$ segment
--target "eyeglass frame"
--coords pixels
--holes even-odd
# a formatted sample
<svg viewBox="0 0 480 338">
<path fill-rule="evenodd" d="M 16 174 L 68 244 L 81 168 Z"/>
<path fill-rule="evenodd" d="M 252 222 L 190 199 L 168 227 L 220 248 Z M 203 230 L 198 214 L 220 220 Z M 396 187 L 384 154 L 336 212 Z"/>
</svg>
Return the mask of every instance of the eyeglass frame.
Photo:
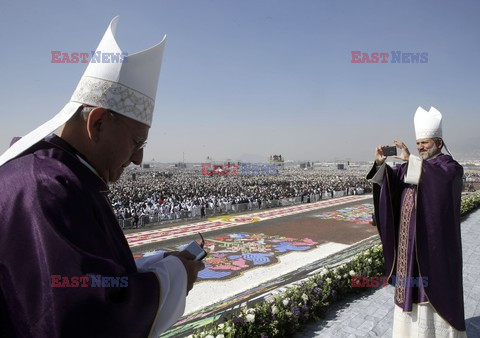
<svg viewBox="0 0 480 338">
<path fill-rule="evenodd" d="M 135 152 L 139 151 L 145 148 L 147 144 L 147 140 L 143 141 L 136 141 L 136 140 L 132 138 L 132 140 L 135 146 Z M 109 114 L 115 119 L 120 121 L 126 126 L 130 133 L 130 128 L 126 122 L 121 118 L 120 118 L 115 115 L 121 115 L 110 109 L 106 109 Z"/>
</svg>

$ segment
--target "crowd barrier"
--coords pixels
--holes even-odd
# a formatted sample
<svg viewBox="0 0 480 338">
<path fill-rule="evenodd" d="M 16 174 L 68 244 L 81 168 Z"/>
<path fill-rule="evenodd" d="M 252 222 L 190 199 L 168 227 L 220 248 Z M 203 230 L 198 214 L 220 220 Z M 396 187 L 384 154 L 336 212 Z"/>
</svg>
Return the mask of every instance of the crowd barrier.
<svg viewBox="0 0 480 338">
<path fill-rule="evenodd" d="M 335 191 L 325 192 L 321 194 L 313 194 L 300 196 L 278 200 L 263 200 L 255 202 L 241 203 L 236 204 L 231 202 L 223 204 L 219 206 L 209 207 L 204 207 L 204 215 L 202 215 L 202 209 L 198 208 L 190 210 L 180 210 L 166 213 L 149 215 L 143 215 L 139 216 L 137 221 L 132 217 L 125 219 L 118 219 L 120 225 L 123 229 L 135 227 L 141 227 L 150 224 L 169 222 L 185 219 L 198 219 L 250 211 L 254 211 L 271 208 L 290 206 L 305 203 L 311 203 L 328 199 L 342 197 L 348 195 L 359 195 L 364 194 L 364 190 L 360 188 L 342 191 Z"/>
</svg>

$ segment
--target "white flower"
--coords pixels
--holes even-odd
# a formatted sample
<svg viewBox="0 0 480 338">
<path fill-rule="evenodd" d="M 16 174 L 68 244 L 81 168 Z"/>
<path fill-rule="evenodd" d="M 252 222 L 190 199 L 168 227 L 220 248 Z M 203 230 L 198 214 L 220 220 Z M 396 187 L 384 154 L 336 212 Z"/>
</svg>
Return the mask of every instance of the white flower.
<svg viewBox="0 0 480 338">
<path fill-rule="evenodd" d="M 278 307 L 275 305 L 273 305 L 271 309 L 272 310 L 272 314 L 274 314 L 274 315 L 278 313 L 279 311 Z"/>
<path fill-rule="evenodd" d="M 289 298 L 285 298 L 285 300 L 284 298 L 282 302 L 284 306 L 287 306 L 289 302 Z"/>
<path fill-rule="evenodd" d="M 320 276 L 323 276 L 327 274 L 328 273 L 328 269 L 325 268 L 324 267 L 320 273 Z"/>
<path fill-rule="evenodd" d="M 275 297 L 271 295 L 267 297 L 266 300 L 269 304 L 270 304 L 274 303 L 275 299 Z"/>
<path fill-rule="evenodd" d="M 248 309 L 247 309 L 246 313 L 248 314 L 252 314 L 253 313 L 254 315 L 255 311 L 255 308 L 250 308 Z"/>
<path fill-rule="evenodd" d="M 214 338 L 225 338 L 223 334 L 219 334 Z"/>
<path fill-rule="evenodd" d="M 228 325 L 225 329 L 226 334 L 227 333 L 231 332 L 232 328 L 229 326 Z"/>
<path fill-rule="evenodd" d="M 350 276 L 356 275 L 356 274 L 354 270 L 350 270 L 349 275 L 350 273 Z"/>
<path fill-rule="evenodd" d="M 208 335 L 206 336 L 204 337 L 206 338 L 216 338 L 212 335 Z"/>
<path fill-rule="evenodd" d="M 332 282 L 331 278 L 326 278 L 326 280 L 325 280 L 327 284 L 330 284 Z"/>
<path fill-rule="evenodd" d="M 370 264 L 372 263 L 372 259 L 370 258 L 366 261 Z"/>
<path fill-rule="evenodd" d="M 305 302 L 308 300 L 308 297 L 304 292 L 301 297 Z"/>
<path fill-rule="evenodd" d="M 193 335 L 191 333 L 188 337 L 187 335 L 187 338 L 193 338 Z"/>
<path fill-rule="evenodd" d="M 348 276 L 348 274 L 346 273 L 343 275 L 344 276 L 342 277 L 346 279 Z"/>
<path fill-rule="evenodd" d="M 201 338 L 205 337 L 206 335 L 206 333 L 205 332 L 201 332 L 200 335 Z"/>
<path fill-rule="evenodd" d="M 291 317 L 292 316 L 292 312 L 288 311 L 287 310 L 286 315 L 287 317 Z"/>
<path fill-rule="evenodd" d="M 222 323 L 218 325 L 218 329 L 223 330 L 225 325 L 226 324 Z"/>
<path fill-rule="evenodd" d="M 246 322 L 251 322 L 252 324 L 255 320 L 255 315 L 253 314 L 247 314 L 246 318 Z"/>
</svg>

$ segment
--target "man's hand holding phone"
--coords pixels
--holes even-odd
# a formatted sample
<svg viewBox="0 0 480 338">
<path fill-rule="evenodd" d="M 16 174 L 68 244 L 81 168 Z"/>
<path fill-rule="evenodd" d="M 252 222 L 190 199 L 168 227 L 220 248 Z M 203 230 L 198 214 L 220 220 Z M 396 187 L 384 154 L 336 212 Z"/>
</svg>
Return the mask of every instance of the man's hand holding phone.
<svg viewBox="0 0 480 338">
<path fill-rule="evenodd" d="M 198 244 L 197 241 L 192 241 L 184 250 L 190 253 L 195 257 L 194 260 L 199 261 L 206 257 L 207 253 L 203 248 L 205 243 L 203 236 L 199 233 L 200 236 L 202 241 L 201 244 Z"/>
<path fill-rule="evenodd" d="M 204 269 L 205 267 L 204 263 L 200 260 L 207 256 L 206 250 L 203 250 L 204 241 L 203 236 L 199 235 L 202 237 L 202 243 L 198 244 L 196 241 L 192 241 L 186 248 L 179 252 L 171 253 L 180 259 L 184 265 L 185 269 L 187 273 L 187 294 L 193 287 L 198 275 L 198 272 Z"/>
<path fill-rule="evenodd" d="M 405 161 L 409 160 L 410 153 L 407 147 L 403 141 L 394 140 L 394 146 L 389 146 L 381 145 L 376 148 L 375 153 L 375 161 L 376 165 L 382 165 L 385 161 L 388 156 L 392 156 L 397 159 Z M 402 149 L 402 153 L 397 157 L 397 148 Z"/>
<path fill-rule="evenodd" d="M 404 161 L 408 161 L 410 156 L 410 152 L 408 148 L 403 141 L 395 140 L 394 142 L 396 147 L 402 149 L 402 154 L 401 152 L 400 156 L 395 156 L 396 159 L 399 159 Z"/>
</svg>

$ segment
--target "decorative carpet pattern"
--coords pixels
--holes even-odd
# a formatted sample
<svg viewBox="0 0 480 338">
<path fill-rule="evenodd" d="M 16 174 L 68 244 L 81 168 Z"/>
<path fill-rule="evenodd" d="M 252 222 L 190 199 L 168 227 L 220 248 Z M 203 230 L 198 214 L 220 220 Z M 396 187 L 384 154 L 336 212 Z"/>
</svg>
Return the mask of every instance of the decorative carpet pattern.
<svg viewBox="0 0 480 338">
<path fill-rule="evenodd" d="M 205 245 L 205 250 L 210 254 L 203 260 L 205 264 L 205 269 L 199 272 L 198 280 L 214 280 L 229 279 L 237 276 L 246 270 L 256 267 L 269 265 L 277 262 L 277 256 L 293 251 L 305 251 L 314 248 L 319 243 L 307 238 L 300 239 L 282 236 L 270 236 L 262 234 L 238 233 L 235 233 L 211 238 L 206 238 Z M 135 258 L 154 255 L 156 251 L 134 255 Z M 170 249 L 176 250 L 181 250 L 183 246 Z"/>
<path fill-rule="evenodd" d="M 317 271 L 326 265 L 331 266 L 335 266 L 344 263 L 366 248 L 370 247 L 379 242 L 379 236 L 372 236 L 334 254 L 310 264 L 300 267 L 296 270 L 288 274 L 279 276 L 255 286 L 226 299 L 208 305 L 198 310 L 184 316 L 171 328 L 166 332 L 161 335 L 161 337 L 185 337 L 195 329 L 209 323 L 213 322 L 221 317 L 228 317 L 230 313 L 241 306 L 248 301 L 250 306 L 256 302 L 263 300 L 265 296 L 269 295 L 272 291 L 281 289 L 285 286 L 306 278 L 313 272 Z"/>
<path fill-rule="evenodd" d="M 369 224 L 372 220 L 372 215 L 374 212 L 374 208 L 373 204 L 367 203 L 365 204 L 357 205 L 329 212 L 327 212 L 314 216 L 323 219 L 335 219 L 335 220 L 352 222 L 358 224 Z"/>
<path fill-rule="evenodd" d="M 354 195 L 334 199 L 299 205 L 289 207 L 257 212 L 238 216 L 223 216 L 210 219 L 206 221 L 191 224 L 181 225 L 165 228 L 139 232 L 125 235 L 130 247 L 134 247 L 149 244 L 196 234 L 199 232 L 204 233 L 212 231 L 234 227 L 241 225 L 287 216 L 330 207 L 342 204 L 372 198 L 368 195 Z"/>
</svg>

